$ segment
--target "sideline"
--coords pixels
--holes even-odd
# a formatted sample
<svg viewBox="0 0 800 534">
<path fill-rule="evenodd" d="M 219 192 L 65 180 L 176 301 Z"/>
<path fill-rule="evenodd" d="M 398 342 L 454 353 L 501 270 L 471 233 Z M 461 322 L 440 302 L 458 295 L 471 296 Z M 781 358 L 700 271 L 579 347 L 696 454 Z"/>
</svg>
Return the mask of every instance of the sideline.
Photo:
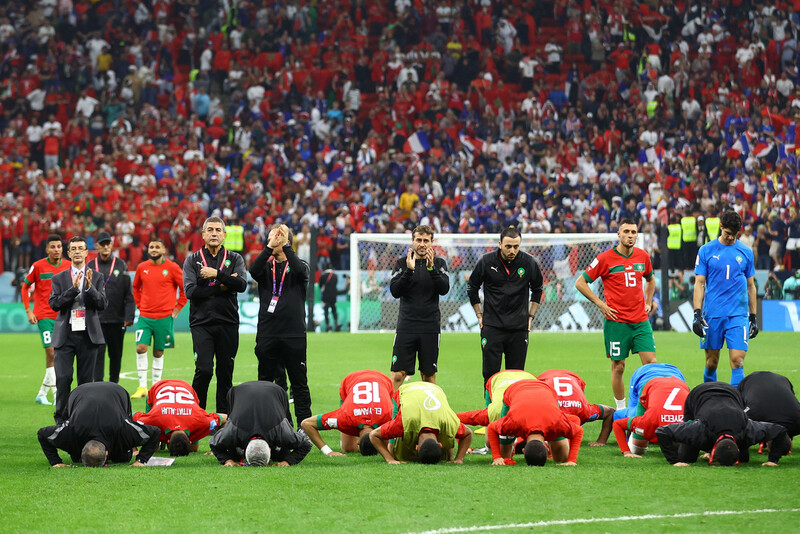
<svg viewBox="0 0 800 534">
<path fill-rule="evenodd" d="M 763 509 L 739 511 L 733 510 L 710 511 L 691 513 L 661 514 L 650 514 L 646 515 L 590 518 L 582 518 L 544 521 L 498 525 L 492 525 L 461 527 L 454 527 L 423 531 L 409 534 L 441 534 L 475 532 L 555 526 L 562 525 L 603 523 L 623 521 L 634 521 L 656 519 L 674 519 L 698 517 L 775 513 L 793 513 L 800 512 L 800 508 L 793 508 L 789 509 Z"/>
</svg>

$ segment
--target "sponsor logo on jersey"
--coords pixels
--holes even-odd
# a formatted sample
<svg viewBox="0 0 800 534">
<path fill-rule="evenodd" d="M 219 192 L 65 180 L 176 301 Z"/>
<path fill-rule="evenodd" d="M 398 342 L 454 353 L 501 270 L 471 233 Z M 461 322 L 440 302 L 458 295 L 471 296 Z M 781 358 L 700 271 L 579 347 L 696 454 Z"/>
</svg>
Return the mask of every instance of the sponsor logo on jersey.
<svg viewBox="0 0 800 534">
<path fill-rule="evenodd" d="M 149 274 L 149 269 L 144 269 L 143 272 L 145 274 Z"/>
<path fill-rule="evenodd" d="M 718 260 L 719 262 L 720 258 L 720 255 L 713 255 L 712 258 Z"/>
<path fill-rule="evenodd" d="M 490 267 L 493 271 L 498 272 L 499 272 L 497 267 L 496 266 L 492 266 Z"/>
</svg>

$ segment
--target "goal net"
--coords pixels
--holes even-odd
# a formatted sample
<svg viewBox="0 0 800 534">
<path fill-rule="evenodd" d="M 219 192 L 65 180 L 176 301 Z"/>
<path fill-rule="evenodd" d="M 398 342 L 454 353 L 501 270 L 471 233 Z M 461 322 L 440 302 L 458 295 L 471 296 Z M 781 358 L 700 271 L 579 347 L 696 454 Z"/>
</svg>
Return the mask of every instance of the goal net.
<svg viewBox="0 0 800 534">
<path fill-rule="evenodd" d="M 542 300 L 533 323 L 533 329 L 540 331 L 594 331 L 602 329 L 603 317 L 597 308 L 586 300 L 574 287 L 575 278 L 587 267 L 597 254 L 612 247 L 618 240 L 616 234 L 523 234 L 521 249 L 534 257 L 542 270 L 544 279 Z M 411 244 L 411 234 L 364 234 L 351 234 L 350 332 L 382 332 L 395 331 L 399 308 L 399 300 L 394 298 L 389 291 L 391 273 L 397 259 L 405 256 Z M 467 295 L 467 281 L 476 263 L 481 256 L 498 248 L 498 236 L 487 234 L 436 234 L 434 241 L 434 254 L 446 260 L 449 268 L 450 290 L 448 294 L 440 297 L 441 332 L 478 332 L 478 321 Z M 603 296 L 602 282 L 598 280 L 590 286 L 602 300 Z"/>
</svg>

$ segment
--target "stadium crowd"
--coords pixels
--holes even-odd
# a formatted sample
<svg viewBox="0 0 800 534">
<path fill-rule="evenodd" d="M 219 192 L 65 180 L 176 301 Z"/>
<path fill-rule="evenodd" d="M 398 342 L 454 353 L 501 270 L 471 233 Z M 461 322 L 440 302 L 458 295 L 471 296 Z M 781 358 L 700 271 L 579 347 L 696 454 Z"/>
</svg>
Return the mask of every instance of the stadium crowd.
<svg viewBox="0 0 800 534">
<path fill-rule="evenodd" d="M 162 237 L 178 263 L 203 244 L 197 228 L 210 213 L 245 227 L 243 255 L 250 262 L 261 249 L 271 223 L 284 221 L 296 234 L 299 254 L 308 260 L 310 228 L 320 227 L 317 245 L 321 267 L 348 268 L 350 232 L 401 232 L 428 223 L 439 232 L 495 232 L 512 223 L 526 232 L 607 232 L 626 216 L 637 221 L 658 266 L 657 233 L 684 216 L 713 218 L 727 205 L 742 214 L 760 268 L 798 268 L 799 231 L 796 126 L 800 122 L 799 1 L 556 1 L 439 0 L 258 2 L 243 0 L 41 0 L 0 5 L 0 182 L 3 194 L 0 224 L 4 270 L 23 268 L 43 255 L 43 238 L 56 231 L 65 237 L 110 230 L 123 259 L 136 266 L 152 234 Z"/>
</svg>

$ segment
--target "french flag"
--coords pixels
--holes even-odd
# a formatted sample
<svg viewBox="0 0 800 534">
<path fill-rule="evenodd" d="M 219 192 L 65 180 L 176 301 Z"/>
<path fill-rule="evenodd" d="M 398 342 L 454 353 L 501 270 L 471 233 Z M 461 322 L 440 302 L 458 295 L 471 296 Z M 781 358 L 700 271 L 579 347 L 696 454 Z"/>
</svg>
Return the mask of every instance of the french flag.
<svg viewBox="0 0 800 534">
<path fill-rule="evenodd" d="M 796 160 L 795 156 L 796 152 L 796 146 L 793 144 L 783 144 L 778 147 L 778 159 L 785 159 L 791 162 L 797 161 Z"/>
<path fill-rule="evenodd" d="M 404 145 L 403 150 L 407 153 L 424 153 L 430 149 L 430 144 L 426 135 L 425 132 L 420 131 L 409 136 Z"/>
<path fill-rule="evenodd" d="M 342 179 L 344 168 L 340 162 L 336 162 L 328 175 L 328 182 L 333 183 L 338 181 Z"/>
<path fill-rule="evenodd" d="M 639 152 L 638 157 L 639 163 L 649 163 L 653 164 L 656 169 L 660 169 L 661 165 L 662 158 L 664 153 L 664 149 L 659 146 L 648 148 Z"/>
<path fill-rule="evenodd" d="M 484 144 L 484 141 L 480 139 L 470 137 L 463 133 L 459 133 L 459 138 L 462 145 L 474 154 L 477 150 L 478 153 L 482 152 L 482 148 Z"/>
<path fill-rule="evenodd" d="M 323 148 L 322 152 L 324 161 L 326 165 L 329 165 L 333 159 L 338 153 L 338 151 L 332 148 L 326 144 Z"/>
</svg>

